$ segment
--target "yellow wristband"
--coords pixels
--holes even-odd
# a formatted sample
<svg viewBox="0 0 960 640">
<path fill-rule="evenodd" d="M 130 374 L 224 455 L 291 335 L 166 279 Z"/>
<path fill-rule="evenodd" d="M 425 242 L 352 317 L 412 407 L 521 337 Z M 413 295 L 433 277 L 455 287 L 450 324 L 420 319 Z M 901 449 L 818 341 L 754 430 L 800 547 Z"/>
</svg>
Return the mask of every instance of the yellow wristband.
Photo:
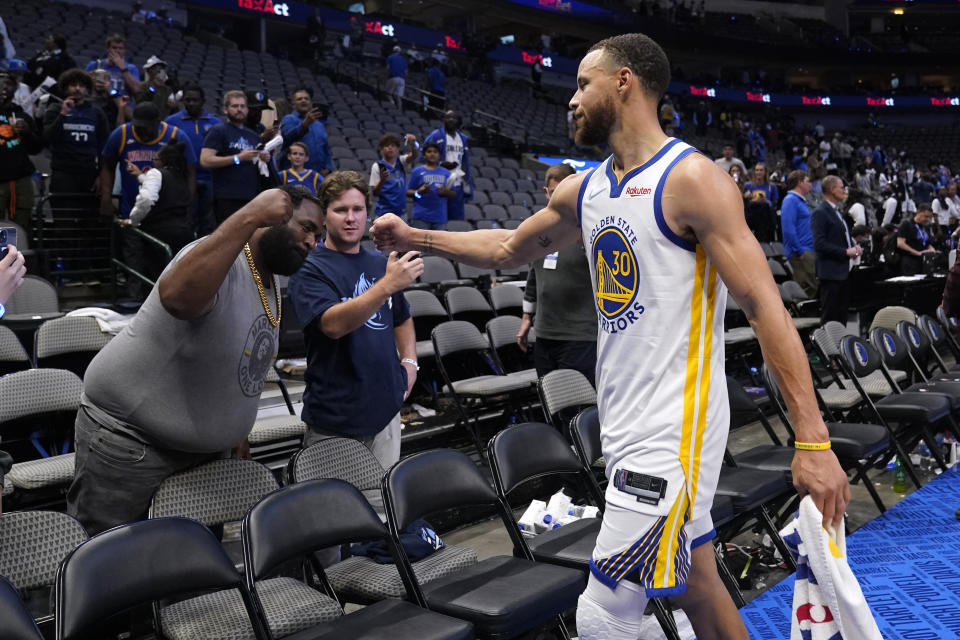
<svg viewBox="0 0 960 640">
<path fill-rule="evenodd" d="M 811 443 L 795 441 L 794 443 L 794 447 L 799 450 L 812 451 L 817 451 L 828 450 L 832 447 L 830 441 L 819 443 Z"/>
</svg>

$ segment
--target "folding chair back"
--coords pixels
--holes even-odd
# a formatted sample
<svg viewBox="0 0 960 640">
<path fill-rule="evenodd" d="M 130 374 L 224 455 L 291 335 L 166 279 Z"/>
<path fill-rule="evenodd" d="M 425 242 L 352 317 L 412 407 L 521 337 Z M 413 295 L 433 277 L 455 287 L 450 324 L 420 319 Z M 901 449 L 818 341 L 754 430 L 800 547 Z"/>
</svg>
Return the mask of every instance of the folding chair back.
<svg viewBox="0 0 960 640">
<path fill-rule="evenodd" d="M 565 426 L 558 419 L 559 414 L 564 410 L 572 408 L 580 409 L 586 406 L 597 405 L 597 396 L 592 384 L 581 372 L 571 369 L 558 369 L 545 374 L 538 382 L 538 386 L 542 405 L 547 419 L 558 429 L 565 430 Z"/>
<path fill-rule="evenodd" d="M 423 256 L 424 271 L 420 278 L 421 282 L 429 283 L 433 284 L 445 281 L 459 279 L 452 262 L 444 258 L 437 256 Z"/>
<path fill-rule="evenodd" d="M 28 612 L 20 598 L 16 588 L 5 579 L 0 576 L 0 619 L 3 623 L 2 639 L 7 640 L 43 640 L 43 636 L 30 613 Z"/>
<path fill-rule="evenodd" d="M 521 325 L 521 318 L 511 315 L 504 315 L 491 319 L 486 326 L 486 332 L 490 346 L 496 355 L 501 369 L 506 373 L 516 372 L 533 369 L 534 365 L 531 349 L 523 352 L 518 345 L 516 337 Z M 528 333 L 528 343 L 535 343 L 535 334 L 532 341 Z M 532 328 L 530 334 L 534 333 Z"/>
<path fill-rule="evenodd" d="M 489 292 L 490 300 L 493 308 L 497 315 L 513 315 L 518 317 L 522 316 L 523 294 L 519 287 L 511 285 L 500 285 L 492 287 Z"/>
<path fill-rule="evenodd" d="M 291 460 L 288 466 L 288 478 L 290 482 L 301 482 L 322 479 L 337 479 L 347 482 L 361 490 L 378 490 L 385 471 L 370 449 L 357 440 L 350 438 L 330 437 L 299 451 Z"/>
<path fill-rule="evenodd" d="M 35 341 L 36 361 L 38 367 L 66 369 L 73 372 L 82 378 L 91 360 L 113 338 L 112 334 L 103 332 L 95 318 L 87 316 L 65 316 L 61 318 L 49 320 L 38 327 Z"/>
<path fill-rule="evenodd" d="M 498 374 L 490 352 L 490 344 L 472 323 L 454 320 L 442 323 L 433 329 L 432 337 L 435 353 L 440 362 L 442 371 L 449 382 L 473 376 Z"/>
<path fill-rule="evenodd" d="M 931 345 L 932 341 L 929 337 L 929 333 L 921 330 L 918 326 L 911 321 L 899 321 L 895 328 L 897 335 L 914 359 L 922 369 L 925 374 L 926 366 L 931 354 Z M 944 342 L 942 332 L 935 330 L 940 339 L 941 345 Z"/>
<path fill-rule="evenodd" d="M 880 353 L 868 343 L 858 336 L 847 335 L 842 338 L 839 351 L 841 359 L 851 373 L 854 378 L 862 378 L 874 372 L 883 368 L 883 362 Z"/>
<path fill-rule="evenodd" d="M 445 292 L 446 306 L 451 320 L 462 320 L 469 321 L 482 331 L 487 321 L 494 317 L 494 310 L 477 288 L 464 286 L 451 288 Z"/>
<path fill-rule="evenodd" d="M 171 516 L 188 517 L 210 527 L 241 520 L 249 509 L 265 495 L 277 489 L 278 483 L 268 468 L 254 461 L 235 459 L 222 459 L 212 461 L 169 477 L 158 488 L 151 501 L 149 518 L 161 518 Z"/>
<path fill-rule="evenodd" d="M 431 291 L 419 290 L 404 291 L 404 296 L 410 308 L 411 316 L 415 319 L 414 324 L 417 341 L 429 340 L 431 331 L 436 325 L 448 320 L 449 316 L 439 299 Z"/>
<path fill-rule="evenodd" d="M 259 580 L 288 560 L 325 548 L 351 542 L 388 539 L 388 532 L 379 517 L 356 487 L 346 481 L 335 479 L 300 481 L 267 495 L 250 510 L 243 520 L 242 533 L 246 558 L 246 569 L 249 583 Z"/>
<path fill-rule="evenodd" d="M 58 566 L 69 553 L 89 536 L 77 520 L 66 514 L 52 511 L 11 511 L 0 516 L 0 574 L 22 590 L 54 585 Z"/>
<path fill-rule="evenodd" d="M 881 326 L 877 326 L 869 332 L 870 341 L 881 356 L 888 369 L 911 370 L 913 366 L 911 359 L 912 348 L 908 350 L 908 345 L 893 331 Z"/>
<path fill-rule="evenodd" d="M 50 282 L 40 277 L 32 275 L 25 275 L 23 284 L 11 295 L 6 304 L 6 312 L 11 315 L 59 313 L 59 304 L 56 290 Z"/>
<path fill-rule="evenodd" d="M 414 521 L 427 515 L 458 507 L 477 505 L 494 505 L 498 503 L 498 497 L 488 480 L 465 454 L 451 449 L 435 449 L 412 455 L 401 460 L 388 471 L 384 479 L 384 496 L 391 522 L 399 530 L 404 530 Z"/>
<path fill-rule="evenodd" d="M 869 332 L 878 327 L 886 328 L 891 331 L 896 331 L 897 324 L 902 321 L 906 321 L 912 323 L 916 322 L 916 315 L 914 311 L 906 307 L 900 306 L 886 306 L 877 311 L 870 326 Z"/>
<path fill-rule="evenodd" d="M 601 439 L 601 427 L 598 409 L 595 405 L 581 411 L 570 423 L 570 435 L 578 455 L 585 466 L 590 467 L 594 465 L 603 457 Z"/>
<path fill-rule="evenodd" d="M 7 327 L 0 325 L 0 376 L 10 373 L 31 368 L 31 361 L 26 351 L 14 332 Z"/>
<path fill-rule="evenodd" d="M 945 353 L 952 352 L 950 338 L 949 330 L 950 325 L 945 325 L 940 323 L 931 316 L 924 314 L 918 318 L 922 336 L 927 338 L 930 344 L 936 351 L 938 356 L 942 357 Z"/>
<path fill-rule="evenodd" d="M 69 640 L 86 637 L 106 619 L 133 606 L 180 594 L 205 590 L 239 589 L 255 638 L 266 638 L 260 619 L 242 578 L 214 535 L 199 523 L 185 518 L 163 518 L 138 522 L 111 529 L 84 542 L 65 559 L 58 572 L 56 586 L 56 627 L 58 640 Z"/>
<path fill-rule="evenodd" d="M 72 372 L 59 369 L 31 369 L 0 377 L 0 397 L 3 401 L 0 405 L 0 424 L 38 415 L 61 412 L 75 414 L 79 406 L 83 383 L 81 379 Z"/>
</svg>

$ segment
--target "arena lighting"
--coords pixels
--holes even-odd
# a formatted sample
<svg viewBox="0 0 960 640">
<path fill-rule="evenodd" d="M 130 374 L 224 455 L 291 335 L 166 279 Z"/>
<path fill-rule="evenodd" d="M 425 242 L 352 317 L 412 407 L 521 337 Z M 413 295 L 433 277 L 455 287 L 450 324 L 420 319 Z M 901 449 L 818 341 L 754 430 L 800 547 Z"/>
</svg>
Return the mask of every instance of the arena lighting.
<svg viewBox="0 0 960 640">
<path fill-rule="evenodd" d="M 895 15 L 904 15 L 906 11 L 902 8 L 894 8 L 891 12 Z"/>
</svg>

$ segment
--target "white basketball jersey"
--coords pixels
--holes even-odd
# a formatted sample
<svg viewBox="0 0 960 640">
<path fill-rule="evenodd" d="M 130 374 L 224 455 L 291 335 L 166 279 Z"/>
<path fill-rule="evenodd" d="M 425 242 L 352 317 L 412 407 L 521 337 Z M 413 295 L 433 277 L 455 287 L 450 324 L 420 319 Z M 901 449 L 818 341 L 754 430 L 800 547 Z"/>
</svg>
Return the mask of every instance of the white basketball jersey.
<svg viewBox="0 0 960 640">
<path fill-rule="evenodd" d="M 730 424 L 725 376 L 723 330 L 726 289 L 702 247 L 677 236 L 664 221 L 661 198 L 669 171 L 695 148 L 671 137 L 649 161 L 617 178 L 610 157 L 583 179 L 578 198 L 578 214 L 590 264 L 599 321 L 597 385 L 602 444 L 609 478 L 618 467 L 668 479 L 667 494 L 655 507 L 638 503 L 633 496 L 616 490 L 607 492 L 607 499 L 622 507 L 662 515 L 672 515 L 679 524 L 709 511 Z"/>
</svg>

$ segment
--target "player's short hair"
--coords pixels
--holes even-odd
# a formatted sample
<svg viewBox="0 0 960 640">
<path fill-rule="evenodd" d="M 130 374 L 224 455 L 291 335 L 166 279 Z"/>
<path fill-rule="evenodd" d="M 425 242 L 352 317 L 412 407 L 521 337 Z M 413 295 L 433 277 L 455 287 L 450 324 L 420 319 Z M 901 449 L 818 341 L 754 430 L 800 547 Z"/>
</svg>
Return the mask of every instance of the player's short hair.
<svg viewBox="0 0 960 640">
<path fill-rule="evenodd" d="M 664 51 L 654 40 L 640 33 L 627 33 L 607 38 L 596 43 L 588 51 L 602 50 L 617 67 L 628 67 L 639 79 L 644 89 L 658 100 L 664 96 L 670 81 L 670 68 L 668 59 Z"/>
<path fill-rule="evenodd" d="M 826 176 L 822 179 L 821 185 L 822 191 L 827 191 L 833 188 L 838 183 L 842 184 L 842 179 L 835 175 L 831 174 Z"/>
<path fill-rule="evenodd" d="M 381 136 L 378 142 L 378 148 L 381 149 L 386 146 L 393 145 L 400 147 L 401 145 L 401 141 L 399 135 L 395 133 L 389 132 Z"/>
<path fill-rule="evenodd" d="M 236 98 L 242 98 L 246 104 L 247 99 L 246 95 L 244 91 L 238 90 L 231 90 L 224 93 L 223 98 L 223 106 L 226 107 L 229 105 L 230 101 Z"/>
<path fill-rule="evenodd" d="M 545 173 L 544 186 L 549 186 L 549 183 L 553 180 L 559 182 L 565 178 L 576 173 L 575 169 L 570 165 L 563 163 L 559 163 L 551 166 Z"/>
<path fill-rule="evenodd" d="M 313 91 L 309 87 L 301 85 L 294 89 L 290 94 L 291 98 L 298 93 L 303 92 L 307 93 L 310 98 L 313 99 Z"/>
<path fill-rule="evenodd" d="M 351 189 L 355 189 L 363 194 L 366 205 L 369 211 L 371 205 L 370 198 L 370 191 L 366 177 L 358 171 L 337 171 L 327 175 L 320 184 L 317 196 L 321 207 L 325 215 L 330 204 Z"/>
<path fill-rule="evenodd" d="M 798 169 L 790 172 L 787 176 L 785 183 L 786 188 L 788 191 L 797 187 L 808 175 L 806 171 Z"/>
<path fill-rule="evenodd" d="M 185 93 L 189 91 L 196 92 L 200 94 L 201 99 L 205 99 L 205 91 L 201 85 L 195 81 L 189 80 L 182 83 L 181 88 L 181 94 Z"/>
<path fill-rule="evenodd" d="M 70 85 L 79 84 L 85 87 L 89 92 L 93 92 L 93 80 L 89 73 L 79 68 L 73 68 L 65 71 L 58 77 L 58 87 L 63 93 Z"/>
<path fill-rule="evenodd" d="M 122 34 L 118 33 L 113 33 L 108 35 L 105 39 L 105 47 L 109 48 L 112 43 L 125 43 L 125 38 Z"/>
<path fill-rule="evenodd" d="M 432 142 L 432 141 L 424 144 L 421 151 L 425 153 L 427 149 L 433 148 L 440 152 L 440 145 L 436 142 Z"/>
<path fill-rule="evenodd" d="M 308 200 L 320 206 L 325 215 L 326 210 L 319 197 L 314 195 L 308 188 L 300 184 L 285 184 L 277 188 L 285 192 L 290 196 L 293 209 L 298 209 L 304 200 Z"/>
<path fill-rule="evenodd" d="M 298 147 L 302 149 L 307 156 L 309 156 L 309 150 L 308 146 L 304 143 L 299 141 L 295 141 L 289 145 L 288 151 L 294 147 Z"/>
<path fill-rule="evenodd" d="M 917 212 L 926 211 L 932 211 L 932 202 L 922 202 L 917 204 Z"/>
</svg>

